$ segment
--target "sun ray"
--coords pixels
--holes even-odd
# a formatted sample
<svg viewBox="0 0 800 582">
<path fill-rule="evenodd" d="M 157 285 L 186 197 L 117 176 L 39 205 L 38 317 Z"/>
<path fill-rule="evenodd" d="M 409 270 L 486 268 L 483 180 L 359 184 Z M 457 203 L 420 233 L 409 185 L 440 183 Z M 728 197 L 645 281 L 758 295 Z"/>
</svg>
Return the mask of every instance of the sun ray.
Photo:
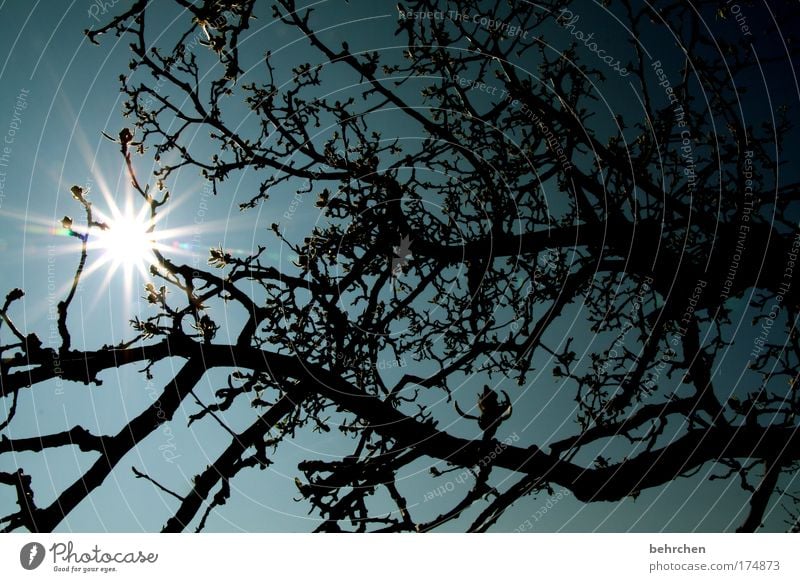
<svg viewBox="0 0 800 582">
<path fill-rule="evenodd" d="M 87 235 L 87 251 L 88 259 L 81 276 L 81 287 L 93 297 L 87 307 L 91 311 L 102 304 L 101 297 L 112 290 L 122 295 L 117 303 L 126 314 L 135 309 L 137 289 L 153 278 L 150 269 L 159 262 L 154 251 L 174 261 L 183 258 L 184 262 L 197 266 L 206 262 L 209 245 L 217 245 L 224 237 L 209 239 L 211 233 L 223 233 L 242 230 L 244 219 L 226 217 L 207 220 L 188 220 L 182 204 L 187 198 L 171 198 L 168 205 L 159 208 L 154 220 L 150 220 L 150 206 L 129 187 L 114 193 L 102 176 L 96 174 L 91 177 L 93 188 L 84 190 L 92 205 L 94 220 L 109 226 L 106 230 L 95 227 L 87 229 L 82 210 L 77 208 L 67 212 L 74 220 L 71 229 L 62 227 L 59 213 L 54 216 L 26 214 L 0 209 L 0 215 L 9 218 L 28 234 L 43 242 L 26 246 L 25 254 L 51 254 L 61 257 L 79 257 L 81 243 L 73 234 Z M 63 279 L 53 288 L 52 297 L 63 298 L 72 286 L 74 270 L 68 266 Z M 34 309 L 38 317 L 48 314 L 52 307 L 44 301 Z M 250 255 L 253 250 L 226 247 L 227 251 L 237 255 Z M 171 219 L 179 224 L 167 226 Z M 183 207 L 176 215 L 177 207 Z"/>
</svg>

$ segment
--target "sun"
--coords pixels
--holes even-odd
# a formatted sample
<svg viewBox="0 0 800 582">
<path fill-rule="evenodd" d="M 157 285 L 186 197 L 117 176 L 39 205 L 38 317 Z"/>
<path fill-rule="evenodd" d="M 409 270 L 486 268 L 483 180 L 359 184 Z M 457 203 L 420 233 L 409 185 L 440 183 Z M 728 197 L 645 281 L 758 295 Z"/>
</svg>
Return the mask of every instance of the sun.
<svg viewBox="0 0 800 582">
<path fill-rule="evenodd" d="M 32 232 L 42 232 L 71 239 L 70 244 L 58 245 L 56 253 L 71 254 L 76 252 L 76 245 L 85 244 L 86 255 L 81 259 L 79 275 L 82 282 L 100 276 L 100 281 L 94 280 L 91 285 L 97 299 L 104 292 L 114 293 L 126 310 L 134 304 L 137 291 L 158 278 L 167 280 L 176 261 L 189 260 L 195 265 L 204 257 L 198 254 L 202 234 L 231 228 L 232 223 L 230 218 L 188 222 L 177 226 L 170 226 L 169 221 L 184 223 L 185 214 L 173 214 L 185 199 L 171 201 L 169 206 L 153 205 L 151 200 L 142 200 L 131 187 L 122 192 L 114 192 L 102 177 L 97 175 L 95 197 L 91 197 L 90 188 L 79 187 L 83 196 L 91 201 L 91 225 L 67 215 L 57 226 L 53 224 L 52 217 L 37 217 L 32 221 L 30 215 L 20 218 Z M 227 248 L 228 253 L 247 254 L 250 250 Z M 67 293 L 73 283 L 70 279 L 59 293 Z"/>
<path fill-rule="evenodd" d="M 139 267 L 153 262 L 153 251 L 155 243 L 147 221 L 138 216 L 123 216 L 108 223 L 108 229 L 98 231 L 95 235 L 95 245 L 106 257 L 108 262 L 112 264 L 112 268 L 123 266 L 130 266 Z"/>
<path fill-rule="evenodd" d="M 154 251 L 157 247 L 156 236 L 153 230 L 147 207 L 143 207 L 136 213 L 129 204 L 123 211 L 112 207 L 112 217 L 101 216 L 100 219 L 108 228 L 94 230 L 90 239 L 90 248 L 97 253 L 96 268 L 105 267 L 111 275 L 121 268 L 128 275 L 136 271 L 146 276 L 148 267 L 156 262 Z"/>
</svg>

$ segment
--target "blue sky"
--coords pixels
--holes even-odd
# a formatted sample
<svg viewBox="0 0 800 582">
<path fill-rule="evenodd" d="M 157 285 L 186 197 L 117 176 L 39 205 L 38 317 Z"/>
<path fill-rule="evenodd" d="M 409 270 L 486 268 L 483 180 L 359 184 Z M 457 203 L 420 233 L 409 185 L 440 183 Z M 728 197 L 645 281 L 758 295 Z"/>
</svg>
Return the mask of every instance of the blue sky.
<svg viewBox="0 0 800 582">
<path fill-rule="evenodd" d="M 118 77 L 127 72 L 130 55 L 126 42 L 106 34 L 100 47 L 89 44 L 81 31 L 96 24 L 97 3 L 26 1 L 0 2 L 0 139 L 5 136 L 7 166 L 0 167 L 0 245 L 4 291 L 18 286 L 28 293 L 17 321 L 22 327 L 54 340 L 50 308 L 65 291 L 79 257 L 75 240 L 58 234 L 57 225 L 63 215 L 81 216 L 68 188 L 75 184 L 91 188 L 90 196 L 101 209 L 111 199 L 120 207 L 133 200 L 117 146 L 102 137 L 102 130 L 114 136 L 123 125 Z M 187 398 L 186 407 L 169 426 L 160 428 L 119 464 L 106 483 L 59 526 L 62 531 L 158 531 L 176 502 L 130 472 L 131 465 L 151 473 L 167 486 L 184 493 L 189 477 L 208 464 L 227 443 L 226 433 L 212 422 L 187 428 L 185 419 L 198 408 Z M 683 479 L 662 489 L 645 491 L 637 500 L 584 506 L 568 496 L 541 514 L 548 496 L 526 497 L 499 521 L 496 531 L 511 531 L 535 514 L 539 531 L 650 531 L 660 529 L 714 531 L 734 529 L 743 516 L 737 513 L 746 501 L 734 481 L 704 482 L 705 470 L 698 477 Z M 171 232 L 172 253 L 187 263 L 205 266 L 208 248 L 219 244 L 246 253 L 264 239 L 267 226 L 285 213 L 292 195 L 289 187 L 247 215 L 237 211 L 259 181 L 251 172 L 225 184 L 219 197 L 210 197 L 202 177 L 189 171 L 177 174 L 170 187 L 175 197 L 160 230 Z M 151 396 L 181 363 L 166 359 L 153 368 L 155 380 L 149 384 L 135 366 L 105 372 L 100 388 L 53 382 L 23 392 L 10 436 L 30 436 L 79 424 L 95 432 L 116 432 L 124 421 L 150 404 Z M 233 498 L 209 519 L 209 531 L 309 531 L 317 525 L 306 506 L 291 500 L 297 496 L 294 480 L 300 459 L 348 454 L 351 444 L 335 433 L 321 435 L 308 432 L 281 448 L 273 465 L 264 471 L 252 470 L 236 480 Z M 110 277 L 101 268 L 83 281 L 74 305 L 74 345 L 93 348 L 130 337 L 129 318 L 147 315 L 148 305 L 142 298 L 145 279 L 134 273 L 129 280 L 119 270 Z M 539 444 L 559 433 L 573 400 L 549 376 L 550 363 L 544 357 L 537 367 L 543 371 L 519 398 L 518 409 L 542 406 L 505 424 L 499 437 L 518 435 L 525 441 Z M 48 503 L 94 461 L 96 456 L 65 447 L 38 454 L 0 455 L 0 471 L 10 471 L 21 465 L 33 476 L 38 505 Z M 359 7 L 366 21 L 355 22 L 334 3 L 320 7 L 321 19 L 346 23 L 325 33 L 331 40 L 347 39 L 352 48 L 401 45 L 401 39 L 389 36 L 394 30 L 394 2 Z M 455 499 L 444 496 L 426 502 L 427 493 L 452 482 L 458 472 L 436 479 L 426 475 L 431 460 L 424 459 L 406 469 L 399 486 L 419 516 L 433 517 Z M 266 4 L 257 26 L 245 45 L 251 56 L 293 40 L 270 23 Z M 300 203 L 297 217 L 285 224 L 288 236 L 304 235 L 317 218 L 311 193 Z M 232 429 L 250 424 L 253 411 L 242 401 L 224 415 Z M 225 370 L 207 374 L 196 395 L 207 400 L 225 383 Z M 216 313 L 226 324 L 218 341 L 226 341 L 243 315 L 233 309 Z M 284 48 L 286 62 L 315 57 L 302 42 Z M 463 402 L 471 399 L 482 378 L 464 379 Z M 269 250 L 271 259 L 284 266 L 292 257 L 279 247 Z M 0 489 L 0 509 L 14 504 L 10 487 Z M 153 168 L 147 155 L 136 163 L 144 176 Z M 174 13 L 164 10 L 162 24 L 169 35 Z M 783 529 L 777 512 L 767 521 L 772 528 Z M 451 433 L 469 436 L 463 425 L 452 424 Z M 459 531 L 473 513 L 447 527 Z M 564 321 L 579 317 L 580 306 L 574 306 Z M 632 98 L 621 90 L 618 105 Z M 128 3 L 122 0 L 110 9 L 115 12 Z M 442 414 L 445 421 L 455 421 L 453 412 Z M 375 507 L 389 506 L 379 497 Z M 497 470 L 497 482 L 508 476 Z M 577 344 L 591 342 L 586 335 Z"/>
</svg>

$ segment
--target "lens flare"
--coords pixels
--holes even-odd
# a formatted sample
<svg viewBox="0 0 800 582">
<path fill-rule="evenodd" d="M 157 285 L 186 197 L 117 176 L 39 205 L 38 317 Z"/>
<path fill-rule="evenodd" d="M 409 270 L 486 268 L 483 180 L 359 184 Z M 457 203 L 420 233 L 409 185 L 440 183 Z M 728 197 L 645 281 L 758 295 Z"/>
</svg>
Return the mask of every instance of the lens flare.
<svg viewBox="0 0 800 582">
<path fill-rule="evenodd" d="M 152 251 L 158 246 L 150 227 L 150 222 L 145 209 L 135 214 L 129 210 L 105 221 L 107 229 L 95 231 L 90 239 L 90 247 L 101 252 L 97 260 L 102 264 L 107 264 L 113 272 L 120 268 L 127 270 L 138 270 L 144 274 L 148 266 L 156 261 Z"/>
</svg>

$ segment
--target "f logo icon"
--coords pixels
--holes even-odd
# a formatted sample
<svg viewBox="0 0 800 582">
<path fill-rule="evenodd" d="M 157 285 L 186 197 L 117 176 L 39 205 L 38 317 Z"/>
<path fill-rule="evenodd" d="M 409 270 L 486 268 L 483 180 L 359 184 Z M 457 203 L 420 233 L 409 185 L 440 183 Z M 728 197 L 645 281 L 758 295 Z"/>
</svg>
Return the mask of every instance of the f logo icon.
<svg viewBox="0 0 800 582">
<path fill-rule="evenodd" d="M 30 542 L 23 546 L 20 552 L 20 562 L 23 568 L 27 570 L 33 570 L 40 566 L 45 557 L 45 549 L 43 545 L 37 542 Z"/>
</svg>

